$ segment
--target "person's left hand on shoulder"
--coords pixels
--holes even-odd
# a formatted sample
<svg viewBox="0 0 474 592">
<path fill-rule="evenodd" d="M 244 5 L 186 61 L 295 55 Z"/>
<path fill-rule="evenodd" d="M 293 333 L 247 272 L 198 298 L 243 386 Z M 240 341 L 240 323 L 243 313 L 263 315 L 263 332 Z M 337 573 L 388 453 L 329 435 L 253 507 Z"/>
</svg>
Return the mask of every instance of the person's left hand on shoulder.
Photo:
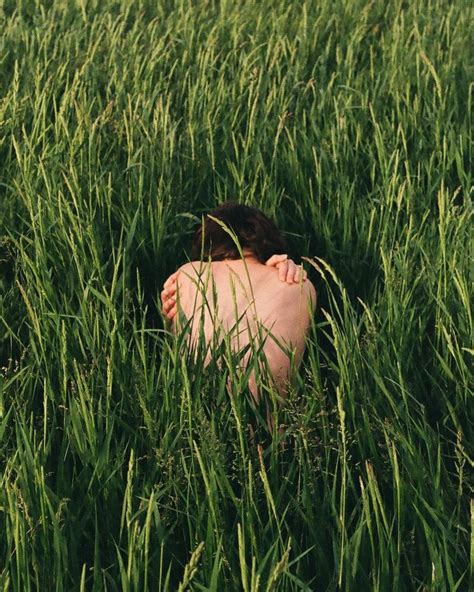
<svg viewBox="0 0 474 592">
<path fill-rule="evenodd" d="M 289 259 L 287 254 L 283 254 L 279 255 L 274 255 L 265 262 L 265 265 L 275 267 L 278 269 L 279 275 L 279 280 L 289 284 L 298 283 L 301 281 L 306 281 L 307 277 L 307 272 L 303 269 L 301 265 L 297 265 L 292 259 Z"/>
</svg>

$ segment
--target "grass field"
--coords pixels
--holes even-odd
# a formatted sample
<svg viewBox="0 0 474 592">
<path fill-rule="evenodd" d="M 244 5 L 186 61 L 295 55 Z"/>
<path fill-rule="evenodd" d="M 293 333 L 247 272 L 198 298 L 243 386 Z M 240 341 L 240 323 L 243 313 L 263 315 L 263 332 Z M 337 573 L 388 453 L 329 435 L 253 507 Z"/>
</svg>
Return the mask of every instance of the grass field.
<svg viewBox="0 0 474 592">
<path fill-rule="evenodd" d="M 0 11 L 0 589 L 5 592 L 81 590 L 108 591 L 225 590 L 466 591 L 473 583 L 472 494 L 472 218 L 469 123 L 473 85 L 469 38 L 473 15 L 467 0 L 202 1 L 178 0 L 1 0 Z M 275 413 L 288 432 L 285 450 L 258 426 L 258 446 L 249 440 L 247 426 L 254 412 L 243 381 L 234 380 L 231 395 L 225 388 L 236 362 L 229 353 L 220 372 L 190 364 L 181 340 L 165 333 L 158 306 L 161 283 L 185 260 L 195 217 L 228 198 L 260 207 L 287 233 L 293 258 L 303 256 L 320 298 L 304 361 L 286 407 Z"/>
</svg>

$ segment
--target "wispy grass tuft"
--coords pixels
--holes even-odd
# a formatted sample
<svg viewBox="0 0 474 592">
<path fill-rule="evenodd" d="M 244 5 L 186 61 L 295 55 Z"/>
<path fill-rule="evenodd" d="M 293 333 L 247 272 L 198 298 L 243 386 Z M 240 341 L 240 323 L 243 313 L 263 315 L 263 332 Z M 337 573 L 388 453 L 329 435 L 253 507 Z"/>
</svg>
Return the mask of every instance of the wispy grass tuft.
<svg viewBox="0 0 474 592">
<path fill-rule="evenodd" d="M 472 404 L 472 220 L 470 15 L 465 2 L 307 1 L 176 2 L 143 0 L 7 1 L 0 3 L 0 587 L 5 591 L 64 590 L 248 590 L 467 590 L 472 582 Z M 274 406 L 275 421 L 285 429 L 286 448 L 270 437 L 264 416 L 260 419 L 234 355 L 223 344 L 221 368 L 190 360 L 183 337 L 167 333 L 158 310 L 159 290 L 166 276 L 184 262 L 194 217 L 230 198 L 263 208 L 287 232 L 294 256 L 307 255 L 306 264 L 318 291 L 318 307 L 302 366 L 285 407 Z M 257 423 L 253 443 L 246 425 Z"/>
</svg>

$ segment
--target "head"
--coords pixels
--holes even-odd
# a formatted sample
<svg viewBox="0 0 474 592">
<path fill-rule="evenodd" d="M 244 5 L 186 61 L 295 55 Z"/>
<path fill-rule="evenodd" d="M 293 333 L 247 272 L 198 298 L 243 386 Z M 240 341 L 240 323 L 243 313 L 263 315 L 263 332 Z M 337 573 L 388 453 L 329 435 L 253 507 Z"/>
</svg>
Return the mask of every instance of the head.
<svg viewBox="0 0 474 592">
<path fill-rule="evenodd" d="M 194 235 L 191 255 L 194 260 L 209 258 L 213 261 L 220 261 L 226 259 L 240 259 L 239 251 L 233 239 L 225 229 L 208 216 L 211 216 L 221 221 L 234 232 L 240 244 L 241 249 L 249 251 L 262 263 L 274 254 L 286 253 L 286 241 L 274 223 L 258 209 L 233 202 L 225 202 L 205 216 L 203 223 L 199 226 Z"/>
</svg>

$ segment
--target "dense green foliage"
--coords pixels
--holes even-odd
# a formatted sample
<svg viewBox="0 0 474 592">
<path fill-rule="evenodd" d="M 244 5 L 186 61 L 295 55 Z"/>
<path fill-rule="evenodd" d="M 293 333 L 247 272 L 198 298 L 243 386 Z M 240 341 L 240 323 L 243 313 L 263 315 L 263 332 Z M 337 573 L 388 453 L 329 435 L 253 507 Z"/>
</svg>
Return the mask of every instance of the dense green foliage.
<svg viewBox="0 0 474 592">
<path fill-rule="evenodd" d="M 469 408 L 472 320 L 469 266 L 472 262 L 469 139 L 470 92 L 468 3 L 462 1 L 308 0 L 175 1 L 161 0 L 5 0 L 0 6 L 0 586 L 3 591 L 64 590 L 385 590 L 466 590 L 469 585 L 469 446 L 474 440 Z M 242 380 L 234 380 L 231 394 L 225 388 L 236 362 L 228 353 L 224 372 L 190 365 L 181 342 L 164 332 L 158 306 L 158 293 L 166 276 L 184 261 L 195 216 L 230 197 L 263 208 L 288 234 L 294 258 L 304 254 L 319 295 L 318 309 L 297 383 L 277 421 L 286 426 L 286 449 L 268 435 L 262 422 L 252 443 L 246 426 L 255 414 Z"/>
</svg>

